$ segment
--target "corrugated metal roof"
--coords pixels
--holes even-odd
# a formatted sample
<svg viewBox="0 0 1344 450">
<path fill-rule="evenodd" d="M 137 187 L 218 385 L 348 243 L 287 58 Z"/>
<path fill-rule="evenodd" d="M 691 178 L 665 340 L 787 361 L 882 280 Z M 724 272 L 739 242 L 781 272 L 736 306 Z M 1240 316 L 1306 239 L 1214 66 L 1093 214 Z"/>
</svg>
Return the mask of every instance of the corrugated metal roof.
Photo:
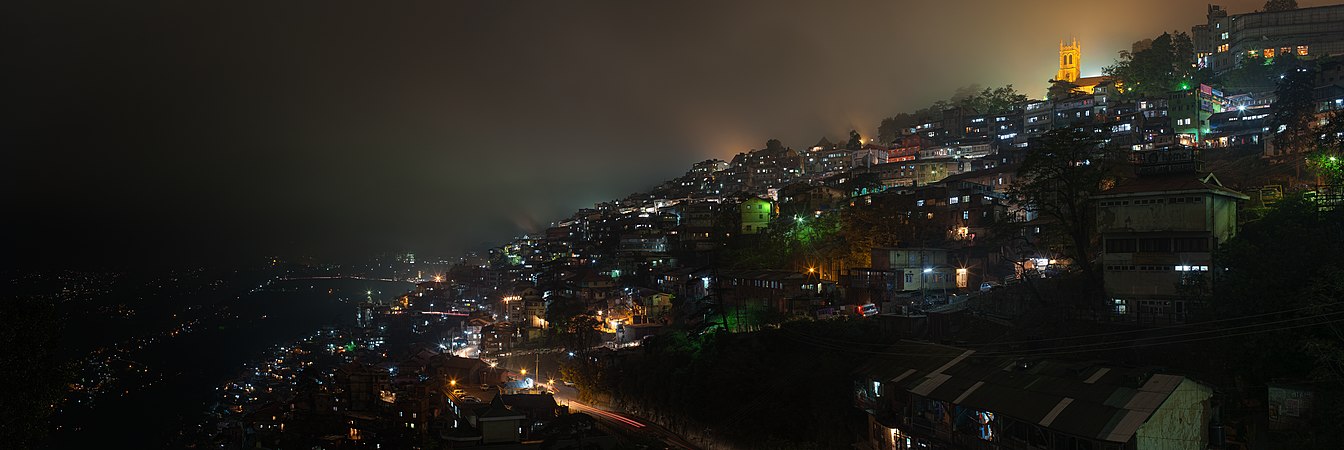
<svg viewBox="0 0 1344 450">
<path fill-rule="evenodd" d="M 1177 375 L 1153 374 L 1148 369 L 1109 367 L 1099 367 L 1094 363 L 1073 363 L 1058 361 L 1025 361 L 1001 357 L 983 357 L 970 350 L 932 344 L 903 342 L 890 349 L 891 356 L 876 357 L 860 369 L 866 376 L 891 380 L 894 388 L 905 389 L 913 394 L 966 407 L 989 411 L 1029 423 L 1038 423 L 1058 431 L 1116 442 L 1127 442 L 1137 430 L 1186 378 Z"/>
</svg>

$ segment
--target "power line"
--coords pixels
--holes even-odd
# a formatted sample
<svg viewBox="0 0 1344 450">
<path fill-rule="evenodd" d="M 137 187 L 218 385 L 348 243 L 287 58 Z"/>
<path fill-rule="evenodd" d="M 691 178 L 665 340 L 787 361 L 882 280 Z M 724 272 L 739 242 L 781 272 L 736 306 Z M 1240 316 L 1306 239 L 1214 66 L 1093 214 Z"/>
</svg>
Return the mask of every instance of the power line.
<svg viewBox="0 0 1344 450">
<path fill-rule="evenodd" d="M 1073 339 L 1078 339 L 1155 331 L 1199 326 L 1281 314 L 1336 305 L 1316 305 L 1272 312 L 1184 324 L 1172 325 L 1161 327 L 1147 328 L 1081 335 L 1025 340 L 996 342 L 987 344 L 970 344 L 959 347 L 970 348 L 1044 342 Z M 814 336 L 816 339 L 834 341 L 838 343 L 849 345 L 888 347 L 893 344 L 887 343 L 879 343 L 852 341 L 821 336 Z M 1313 317 L 1312 315 L 1290 319 L 1295 320 Z M 1223 330 L 1210 330 L 1204 332 L 1225 331 Z M 1264 324 L 1278 323 L 1276 322 L 1269 322 Z M 1246 326 L 1245 325 L 1233 328 L 1233 329 Z"/>
<path fill-rule="evenodd" d="M 1340 320 L 1327 320 L 1329 321 L 1294 325 L 1277 328 L 1211 336 L 1205 336 L 1183 339 L 1143 343 L 1125 342 L 1114 342 L 1085 345 L 1092 348 L 1078 348 L 1084 346 L 1066 346 L 1028 350 L 976 353 L 967 356 L 995 358 L 1018 356 L 1048 356 L 1066 354 L 1130 349 L 1138 347 L 1144 347 L 1210 340 L 1301 328 L 1332 323 Z M 936 356 L 925 353 L 908 353 L 857 349 L 830 343 L 816 341 L 813 336 L 786 329 L 786 331 L 802 338 L 797 340 L 809 344 L 834 350 L 882 356 Z M 1222 333 L 1227 330 L 1214 330 L 1206 332 L 1190 333 L 1180 335 L 1153 337 L 1157 339 L 1167 339 L 1175 337 L 1214 333 Z M 1343 311 L 1280 321 L 1285 322 L 1344 314 Z M 1264 323 L 1237 328 L 1246 328 L 1274 324 Z M 914 343 L 899 343 L 894 345 L 909 345 L 916 346 L 922 344 Z"/>
</svg>

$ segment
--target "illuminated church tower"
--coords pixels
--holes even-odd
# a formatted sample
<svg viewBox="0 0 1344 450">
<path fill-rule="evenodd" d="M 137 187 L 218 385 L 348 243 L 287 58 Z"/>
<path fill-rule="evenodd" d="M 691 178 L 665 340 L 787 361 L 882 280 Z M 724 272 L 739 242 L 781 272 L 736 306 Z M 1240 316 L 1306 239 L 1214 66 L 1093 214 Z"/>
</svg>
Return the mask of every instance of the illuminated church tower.
<svg viewBox="0 0 1344 450">
<path fill-rule="evenodd" d="M 1063 40 L 1060 43 L 1059 56 L 1060 54 L 1059 67 L 1055 80 L 1062 81 L 1066 81 L 1072 83 L 1078 80 L 1080 76 L 1080 59 L 1081 48 L 1076 38 L 1071 38 L 1071 45 L 1066 45 Z"/>
</svg>

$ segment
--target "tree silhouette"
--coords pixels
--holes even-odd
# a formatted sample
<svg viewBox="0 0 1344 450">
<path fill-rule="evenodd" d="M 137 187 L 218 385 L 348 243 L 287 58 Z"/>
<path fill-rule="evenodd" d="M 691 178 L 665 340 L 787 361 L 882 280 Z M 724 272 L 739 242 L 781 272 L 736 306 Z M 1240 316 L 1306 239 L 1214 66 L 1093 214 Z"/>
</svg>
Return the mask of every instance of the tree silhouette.
<svg viewBox="0 0 1344 450">
<path fill-rule="evenodd" d="M 1018 183 L 1009 189 L 1009 195 L 1026 207 L 1039 213 L 1041 217 L 1052 220 L 1059 233 L 1063 235 L 1071 245 L 1069 254 L 1095 287 L 1101 284 L 1093 263 L 1095 209 L 1091 197 L 1116 180 L 1115 162 L 1088 133 L 1070 129 L 1058 129 L 1046 133 L 1035 142 L 1019 168 Z"/>
<path fill-rule="evenodd" d="M 849 135 L 849 139 L 845 147 L 850 150 L 857 150 L 862 148 L 862 141 L 861 136 L 858 132 L 854 130 L 850 130 Z"/>
</svg>

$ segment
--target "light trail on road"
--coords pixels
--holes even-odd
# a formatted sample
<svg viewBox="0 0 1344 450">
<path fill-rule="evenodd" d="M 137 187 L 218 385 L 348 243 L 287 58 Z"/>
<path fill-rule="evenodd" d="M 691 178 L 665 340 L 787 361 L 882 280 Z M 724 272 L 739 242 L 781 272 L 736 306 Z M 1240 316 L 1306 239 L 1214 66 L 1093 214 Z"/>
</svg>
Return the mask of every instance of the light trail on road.
<svg viewBox="0 0 1344 450">
<path fill-rule="evenodd" d="M 465 313 L 451 312 L 429 311 L 422 311 L 422 314 L 431 315 L 442 315 L 462 317 L 466 317 L 470 314 Z"/>
<path fill-rule="evenodd" d="M 583 404 L 576 401 L 570 401 L 571 407 L 576 407 L 587 412 L 595 413 L 599 415 L 628 425 L 635 428 L 644 428 L 646 425 L 634 420 L 622 416 L 617 414 Z"/>
</svg>

